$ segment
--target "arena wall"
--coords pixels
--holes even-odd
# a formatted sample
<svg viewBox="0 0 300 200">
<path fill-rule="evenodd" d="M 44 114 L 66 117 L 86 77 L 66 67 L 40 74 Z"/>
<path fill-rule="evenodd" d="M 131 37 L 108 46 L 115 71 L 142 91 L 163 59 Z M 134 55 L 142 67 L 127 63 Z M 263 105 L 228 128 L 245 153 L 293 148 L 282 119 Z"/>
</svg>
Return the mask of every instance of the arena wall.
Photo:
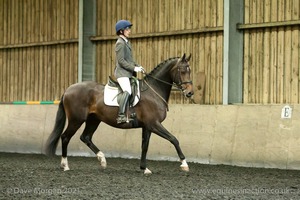
<svg viewBox="0 0 300 200">
<path fill-rule="evenodd" d="M 166 119 L 163 124 L 172 133 L 177 137 L 189 162 L 193 162 L 209 164 L 221 164 L 253 167 L 295 169 L 300 169 L 300 133 L 300 116 L 292 113 L 299 113 L 300 105 L 289 105 L 292 110 L 291 118 L 281 118 L 283 105 L 218 105 L 214 106 L 202 105 L 170 105 L 170 110 Z M 0 105 L 0 152 L 42 153 L 43 146 L 53 127 L 57 109 L 57 105 Z M 141 151 L 141 129 L 123 130 L 117 129 L 101 124 L 94 136 L 94 143 L 109 157 L 139 158 Z M 175 148 L 167 141 L 153 134 L 151 138 L 148 155 L 148 159 L 161 160 L 178 160 Z M 80 133 L 77 133 L 72 139 L 69 146 L 69 155 L 94 156 L 93 152 L 79 140 Z M 56 154 L 61 154 L 60 143 Z"/>
</svg>

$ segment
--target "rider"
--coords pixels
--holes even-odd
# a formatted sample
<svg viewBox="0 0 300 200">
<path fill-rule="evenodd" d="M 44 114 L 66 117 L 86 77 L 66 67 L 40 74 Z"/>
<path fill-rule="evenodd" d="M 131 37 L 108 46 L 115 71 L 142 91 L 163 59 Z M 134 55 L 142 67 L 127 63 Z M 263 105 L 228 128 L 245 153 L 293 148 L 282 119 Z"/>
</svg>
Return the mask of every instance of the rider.
<svg viewBox="0 0 300 200">
<path fill-rule="evenodd" d="M 133 58 L 132 53 L 132 48 L 130 43 L 128 39 L 131 32 L 131 28 L 132 24 L 126 20 L 120 20 L 115 24 L 116 33 L 119 37 L 115 45 L 116 59 L 116 65 L 114 74 L 119 84 L 123 91 L 120 99 L 119 106 L 119 110 L 118 114 L 117 123 L 123 123 L 127 121 L 127 116 L 126 118 L 125 113 L 128 101 L 131 94 L 132 93 L 129 78 L 137 74 L 135 73 L 144 71 L 143 67 L 136 63 Z"/>
</svg>

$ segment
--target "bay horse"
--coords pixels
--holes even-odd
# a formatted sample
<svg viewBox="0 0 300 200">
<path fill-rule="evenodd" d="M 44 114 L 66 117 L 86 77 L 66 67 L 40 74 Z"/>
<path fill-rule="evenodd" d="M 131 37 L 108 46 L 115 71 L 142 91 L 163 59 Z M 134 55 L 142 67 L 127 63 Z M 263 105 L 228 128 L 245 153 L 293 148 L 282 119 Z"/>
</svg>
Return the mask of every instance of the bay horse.
<svg viewBox="0 0 300 200">
<path fill-rule="evenodd" d="M 145 73 L 144 77 L 139 81 L 140 91 L 140 98 L 138 103 L 134 107 L 136 118 L 135 123 L 127 123 L 117 124 L 118 106 L 108 106 L 104 104 L 104 88 L 105 86 L 92 81 L 77 83 L 68 87 L 61 98 L 56 116 L 54 128 L 46 142 L 44 152 L 47 156 L 52 156 L 55 154 L 59 138 L 61 138 L 62 144 L 62 151 L 61 166 L 64 171 L 70 170 L 67 159 L 67 149 L 69 142 L 72 137 L 85 121 L 85 128 L 80 138 L 96 155 L 102 168 L 106 168 L 107 165 L 105 156 L 92 141 L 93 135 L 100 123 L 103 122 L 113 127 L 123 129 L 142 128 L 142 150 L 140 162 L 140 169 L 144 170 L 144 174 L 149 174 L 153 173 L 146 167 L 146 156 L 148 149 L 151 133 L 154 133 L 163 138 L 169 141 L 174 145 L 181 162 L 180 168 L 184 171 L 190 171 L 184 155 L 180 147 L 179 142 L 175 136 L 174 136 L 161 124 L 166 117 L 169 97 L 173 86 L 181 90 L 186 97 L 191 97 L 193 94 L 193 85 L 190 76 L 191 68 L 190 70 L 189 62 L 191 55 L 187 58 L 185 54 L 181 57 L 169 58 L 155 67 L 149 74 Z M 65 123 L 68 118 L 68 124 L 64 132 Z"/>
</svg>

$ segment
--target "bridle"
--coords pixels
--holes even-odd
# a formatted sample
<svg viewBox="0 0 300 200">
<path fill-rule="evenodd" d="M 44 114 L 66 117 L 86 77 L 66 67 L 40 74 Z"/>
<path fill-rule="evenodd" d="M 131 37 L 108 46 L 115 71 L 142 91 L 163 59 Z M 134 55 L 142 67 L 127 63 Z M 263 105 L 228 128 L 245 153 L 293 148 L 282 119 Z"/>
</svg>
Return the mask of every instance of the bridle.
<svg viewBox="0 0 300 200">
<path fill-rule="evenodd" d="M 180 72 L 180 68 L 178 67 L 178 63 L 179 63 L 181 59 L 179 58 L 175 66 L 177 67 L 177 72 L 178 72 L 176 76 L 175 77 L 179 76 L 178 77 L 179 82 L 177 84 L 176 82 L 170 83 L 157 78 L 149 74 L 144 71 L 143 73 L 146 77 L 150 77 L 154 79 L 167 85 L 173 86 L 178 89 L 183 93 L 184 93 L 185 88 L 183 88 L 182 84 L 188 84 L 188 83 L 192 84 L 192 80 L 183 82 L 181 80 Z M 167 111 L 169 110 L 168 106 L 168 102 L 158 93 L 156 92 L 154 88 L 152 88 L 150 84 L 144 79 L 145 84 L 163 101 L 166 105 L 167 107 Z"/>
<path fill-rule="evenodd" d="M 192 84 L 192 80 L 182 82 L 180 73 L 181 71 L 180 72 L 180 67 L 177 67 L 177 74 L 179 82 L 178 83 L 174 83 L 176 84 L 176 88 L 182 91 L 183 92 L 185 88 L 184 89 L 182 85 L 187 84 Z"/>
<path fill-rule="evenodd" d="M 184 93 L 185 88 L 182 87 L 183 84 L 188 84 L 188 83 L 192 84 L 193 83 L 190 79 L 190 81 L 186 81 L 182 82 L 181 80 L 180 71 L 180 67 L 178 65 L 181 59 L 178 59 L 178 60 L 175 66 L 177 67 L 177 72 L 178 72 L 176 76 L 174 77 L 178 76 L 178 78 L 179 82 L 177 84 L 176 82 L 170 83 L 162 80 L 153 76 L 152 76 L 144 71 L 143 73 L 146 77 L 150 77 L 158 81 L 167 85 L 173 86 L 178 89 L 183 93 Z M 154 88 L 152 88 L 150 84 L 144 79 L 145 84 L 163 101 L 166 105 L 167 107 L 167 111 L 169 110 L 169 106 L 167 101 L 158 93 L 156 92 Z"/>
<path fill-rule="evenodd" d="M 145 72 L 144 71 L 144 75 L 147 77 L 150 77 L 158 81 L 171 86 L 176 88 L 182 92 L 186 89 L 181 85 L 188 84 L 192 84 L 192 80 L 188 81 L 186 81 L 182 82 L 180 74 L 181 70 L 180 72 L 180 66 L 179 68 L 178 63 L 182 60 L 179 58 L 174 68 L 177 67 L 177 73 L 175 77 L 178 77 L 178 83 L 175 82 L 171 83 L 167 82 L 150 75 L 151 74 L 149 74 Z"/>
</svg>

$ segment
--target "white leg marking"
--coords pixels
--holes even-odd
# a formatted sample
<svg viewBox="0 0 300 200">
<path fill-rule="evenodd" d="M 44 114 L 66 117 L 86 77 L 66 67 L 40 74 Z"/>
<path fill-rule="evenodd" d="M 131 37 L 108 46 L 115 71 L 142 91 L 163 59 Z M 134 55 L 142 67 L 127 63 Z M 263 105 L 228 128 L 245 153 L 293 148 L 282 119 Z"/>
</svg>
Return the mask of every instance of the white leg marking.
<svg viewBox="0 0 300 200">
<path fill-rule="evenodd" d="M 100 162 L 101 167 L 104 169 L 107 167 L 107 164 L 105 156 L 103 152 L 99 151 L 97 154 L 97 157 Z"/>
<path fill-rule="evenodd" d="M 188 164 L 187 163 L 185 159 L 181 161 L 182 163 L 180 166 L 182 171 L 184 171 L 188 172 L 189 170 Z"/>
<path fill-rule="evenodd" d="M 145 175 L 149 175 L 153 173 L 147 168 L 144 170 L 144 173 Z"/>
<path fill-rule="evenodd" d="M 61 169 L 62 167 L 64 171 L 66 171 L 70 170 L 69 165 L 68 167 L 68 162 L 67 157 L 63 158 L 65 157 L 62 157 L 61 162 Z"/>
</svg>

